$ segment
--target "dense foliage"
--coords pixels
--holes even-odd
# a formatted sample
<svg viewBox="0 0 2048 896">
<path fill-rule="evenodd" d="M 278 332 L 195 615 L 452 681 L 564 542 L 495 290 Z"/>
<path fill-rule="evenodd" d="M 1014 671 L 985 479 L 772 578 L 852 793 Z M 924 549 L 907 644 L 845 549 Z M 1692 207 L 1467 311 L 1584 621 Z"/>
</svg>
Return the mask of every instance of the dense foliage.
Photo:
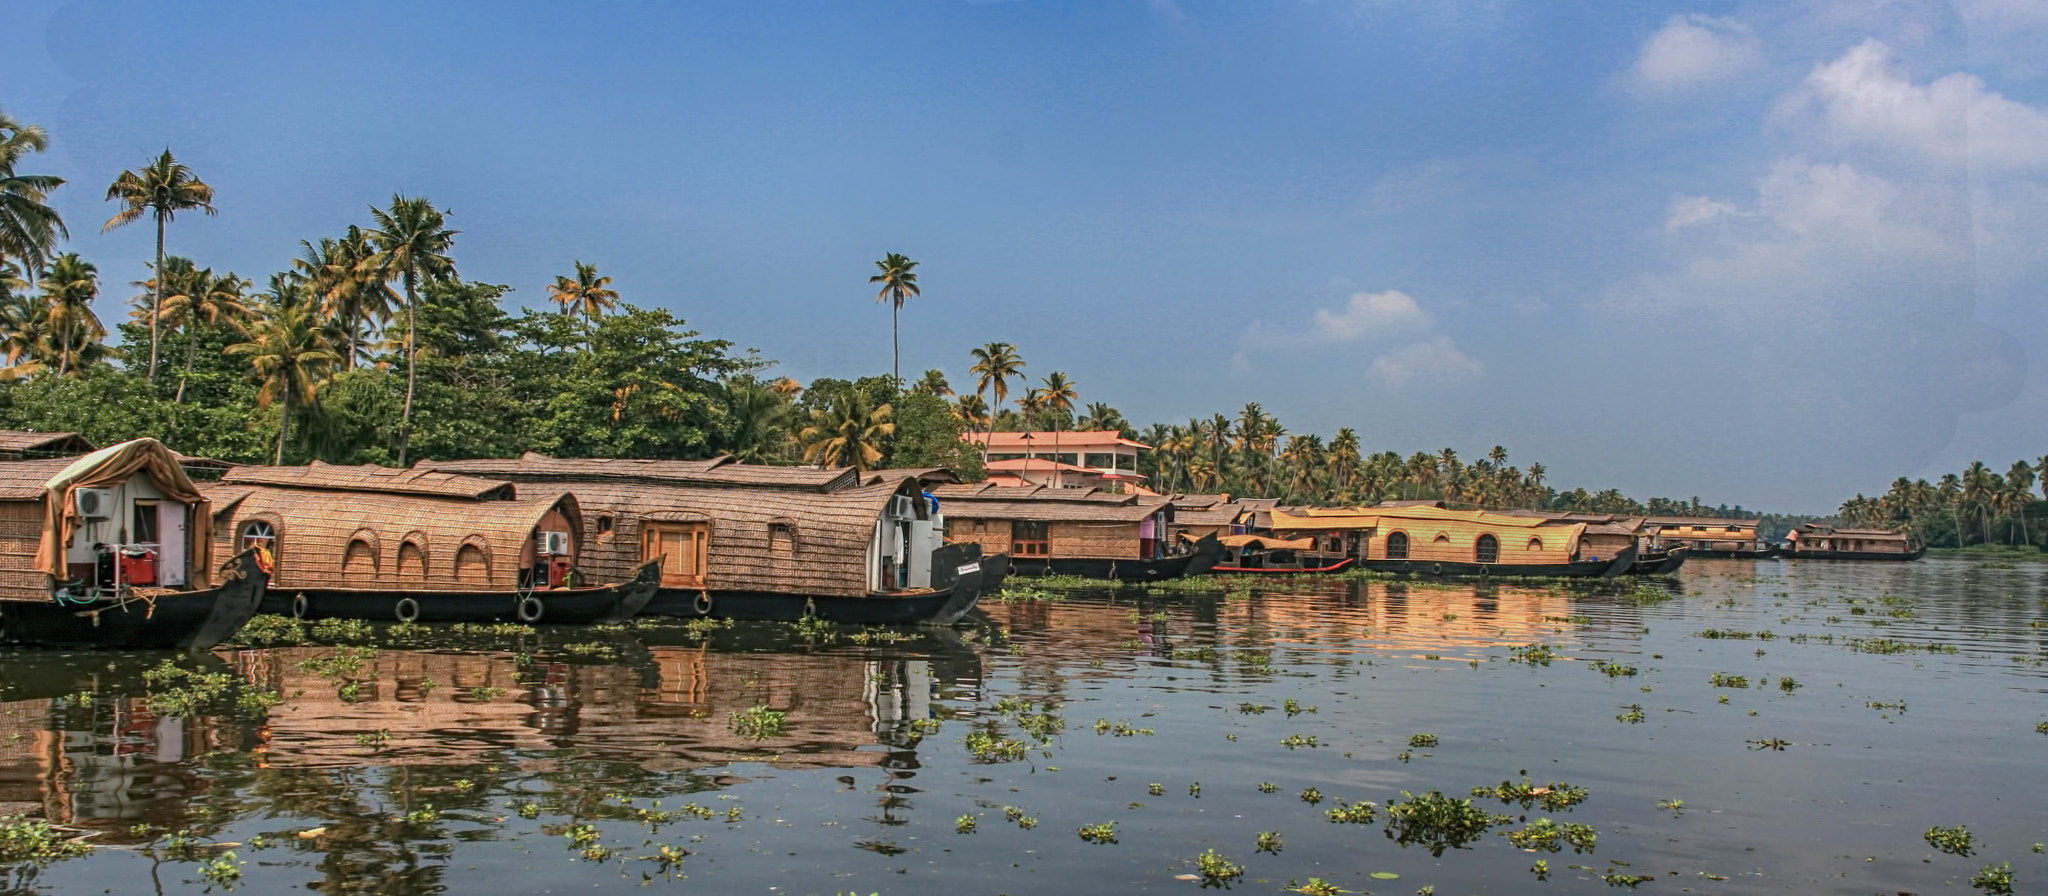
<svg viewBox="0 0 2048 896">
<path fill-rule="evenodd" d="M 1897 478 L 1886 493 L 1873 499 L 1859 493 L 1841 506 L 1840 517 L 1847 525 L 1908 529 L 1917 543 L 1934 546 L 1963 547 L 1976 544 L 2019 546 L 2044 546 L 2048 541 L 2048 503 L 2035 497 L 2037 484 L 2048 494 L 2048 479 L 2040 475 L 2048 466 L 2048 455 L 2034 461 L 2016 460 L 2002 476 L 1980 460 L 1959 473 L 1945 474 L 1932 483 L 1925 479 Z"/>
</svg>

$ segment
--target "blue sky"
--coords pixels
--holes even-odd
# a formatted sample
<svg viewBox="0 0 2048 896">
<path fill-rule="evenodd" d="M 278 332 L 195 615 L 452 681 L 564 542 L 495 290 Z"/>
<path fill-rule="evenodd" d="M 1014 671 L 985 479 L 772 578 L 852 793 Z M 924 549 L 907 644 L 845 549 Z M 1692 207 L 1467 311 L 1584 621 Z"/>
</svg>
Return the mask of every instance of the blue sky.
<svg viewBox="0 0 2048 896">
<path fill-rule="evenodd" d="M 597 263 L 629 302 L 672 309 L 707 334 L 756 348 L 798 379 L 886 372 L 890 318 L 865 281 L 888 251 L 917 258 L 925 293 L 902 313 L 905 372 L 939 367 L 963 384 L 973 345 L 1015 341 L 1037 377 L 1064 369 L 1087 401 L 1109 401 L 1140 425 L 1262 404 L 1295 433 L 1357 428 L 1368 450 L 1510 449 L 1512 463 L 1544 462 L 1553 482 L 1791 511 L 1824 511 L 1894 479 L 2048 454 L 2048 312 L 2048 1 L 1863 3 L 1279 2 L 528 3 L 11 2 L 8 21 L 26 27 L 0 84 L 0 108 L 51 131 L 53 150 L 23 168 L 72 180 L 55 197 L 80 251 L 102 268 L 114 317 L 153 249 L 147 226 L 100 234 L 105 184 L 167 146 L 217 189 L 220 215 L 175 221 L 169 250 L 262 281 L 308 240 L 337 234 L 400 191 L 448 209 L 464 276 L 514 286 L 513 303 L 543 305 L 546 284 L 578 260 Z"/>
</svg>

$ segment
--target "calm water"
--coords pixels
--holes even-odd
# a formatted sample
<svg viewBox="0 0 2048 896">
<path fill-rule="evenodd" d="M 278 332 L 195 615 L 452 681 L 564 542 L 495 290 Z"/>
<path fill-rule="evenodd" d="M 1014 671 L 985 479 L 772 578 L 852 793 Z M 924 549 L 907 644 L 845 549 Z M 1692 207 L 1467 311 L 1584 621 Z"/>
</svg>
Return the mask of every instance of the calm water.
<svg viewBox="0 0 2048 896">
<path fill-rule="evenodd" d="M 0 873 L 31 892 L 627 892 L 648 884 L 730 894 L 1194 892 L 1205 849 L 1243 867 L 1232 889 L 1268 893 L 1317 877 L 1353 893 L 1607 892 L 1602 876 L 1649 875 L 1648 892 L 1965 892 L 1981 866 L 2010 861 L 2021 892 L 2041 892 L 2048 860 L 2031 847 L 2048 839 L 2048 734 L 2048 566 L 1932 559 L 1904 565 L 1697 561 L 1657 590 L 1449 586 L 1337 580 L 1258 584 L 1260 591 L 1060 591 L 1056 599 L 997 603 L 961 631 L 803 633 L 788 625 L 510 633 L 411 632 L 373 652 L 351 644 L 223 651 L 184 667 L 229 675 L 237 685 L 190 718 L 173 715 L 144 673 L 169 655 L 0 653 L 0 814 L 33 813 L 96 836 L 90 856 Z M 1390 838 L 1384 810 L 1372 825 L 1331 822 L 1327 809 L 1436 791 L 1456 797 L 1522 777 L 1586 788 L 1584 802 L 1553 812 L 1481 797 L 1472 803 L 1511 820 L 1440 854 Z M 1595 851 L 1525 852 L 1503 837 L 1527 817 L 1591 825 Z M 1921 836 L 1932 825 L 1969 827 L 1978 846 L 1969 858 L 1938 853 Z M 757 740 L 734 728 L 757 704 L 785 713 L 783 733 Z M 235 709 L 235 694 L 261 686 L 286 698 L 268 711 Z M 1087 843 L 1077 829 L 1111 822 L 1116 842 Z M 207 877 L 231 849 L 239 880 Z M 1277 852 L 1258 849 L 1261 832 L 1278 833 Z"/>
</svg>

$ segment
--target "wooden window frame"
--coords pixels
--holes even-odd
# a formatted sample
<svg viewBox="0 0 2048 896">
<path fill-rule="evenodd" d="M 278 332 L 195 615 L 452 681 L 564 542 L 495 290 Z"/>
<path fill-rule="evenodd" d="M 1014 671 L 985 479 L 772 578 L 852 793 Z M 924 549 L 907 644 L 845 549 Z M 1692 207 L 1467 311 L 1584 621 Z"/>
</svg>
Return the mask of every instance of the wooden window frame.
<svg viewBox="0 0 2048 896">
<path fill-rule="evenodd" d="M 1407 532 L 1398 530 L 1388 534 L 1386 541 L 1386 559 L 1393 560 L 1408 560 L 1411 548 L 1411 540 Z"/>
<path fill-rule="evenodd" d="M 1020 557 L 1026 556 L 1043 557 L 1050 556 L 1050 524 L 1044 521 L 1024 520 L 1013 520 L 1011 524 L 1011 554 Z"/>
<path fill-rule="evenodd" d="M 710 524 L 704 521 L 669 521 L 643 520 L 641 526 L 642 559 L 664 556 L 661 571 L 661 587 L 704 587 L 707 583 L 706 573 Z M 684 549 L 693 551 L 694 555 L 687 566 L 678 558 L 670 558 L 659 548 L 663 534 L 677 534 L 693 542 Z"/>
<path fill-rule="evenodd" d="M 1483 564 L 1493 564 L 1499 562 L 1500 554 L 1500 545 L 1498 537 L 1490 533 L 1483 533 L 1475 541 L 1474 554 L 1475 562 Z M 1488 546 L 1491 547 L 1491 556 L 1488 556 Z"/>
</svg>

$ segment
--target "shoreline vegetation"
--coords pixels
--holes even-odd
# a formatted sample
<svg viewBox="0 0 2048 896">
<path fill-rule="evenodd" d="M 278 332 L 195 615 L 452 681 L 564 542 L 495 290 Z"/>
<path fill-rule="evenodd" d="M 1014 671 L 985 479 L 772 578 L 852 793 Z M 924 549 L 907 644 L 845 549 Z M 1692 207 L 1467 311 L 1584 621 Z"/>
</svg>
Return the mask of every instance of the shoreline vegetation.
<svg viewBox="0 0 2048 896">
<path fill-rule="evenodd" d="M 1331 436 L 1292 432 L 1255 401 L 1236 412 L 1136 427 L 1108 402 L 1082 402 L 1079 383 L 1057 369 L 1032 382 L 1018 345 L 997 341 L 971 350 L 971 392 L 933 369 L 908 382 L 896 374 L 803 382 L 768 375 L 775 362 L 698 332 L 670 311 L 636 305 L 595 264 L 579 259 L 543 290 L 554 308 L 506 310 L 512 286 L 463 278 L 455 256 L 460 231 L 427 198 L 396 195 L 338 234 L 310 237 L 274 272 L 242 276 L 175 253 L 177 211 L 234 214 L 235 196 L 220 197 L 168 150 L 115 177 L 106 198 L 122 203 L 108 229 L 148 218 L 157 225 L 157 259 L 133 281 L 130 318 L 109 329 L 92 308 L 119 276 L 62 247 L 70 233 L 47 199 L 64 181 L 22 170 L 50 146 L 47 132 L 0 112 L 0 428 L 76 432 L 100 444 L 153 435 L 186 454 L 244 463 L 405 464 L 411 460 L 517 456 L 697 458 L 726 453 L 750 463 L 952 468 L 971 481 L 983 478 L 985 454 L 961 440 L 966 432 L 1114 430 L 1150 446 L 1138 466 L 1153 490 L 1275 498 L 1290 504 L 1352 505 L 1392 500 L 1441 500 L 1455 506 L 1764 520 L 1759 534 L 1770 539 L 1820 516 L 1767 514 L 1699 499 L 1631 498 L 1617 489 L 1556 488 L 1542 463 L 1511 465 L 1504 445 L 1468 461 L 1457 450 L 1368 452 L 1358 431 L 1346 426 Z M 895 320 L 918 290 L 915 259 L 889 252 L 866 282 Z M 1998 521 L 1955 511 L 1989 539 Z M 1842 508 L 1843 519 L 1865 519 L 1861 495 Z M 1985 485 L 1966 473 L 1957 492 L 1977 496 Z M 858 272 L 849 272 L 848 301 L 864 298 Z"/>
</svg>

